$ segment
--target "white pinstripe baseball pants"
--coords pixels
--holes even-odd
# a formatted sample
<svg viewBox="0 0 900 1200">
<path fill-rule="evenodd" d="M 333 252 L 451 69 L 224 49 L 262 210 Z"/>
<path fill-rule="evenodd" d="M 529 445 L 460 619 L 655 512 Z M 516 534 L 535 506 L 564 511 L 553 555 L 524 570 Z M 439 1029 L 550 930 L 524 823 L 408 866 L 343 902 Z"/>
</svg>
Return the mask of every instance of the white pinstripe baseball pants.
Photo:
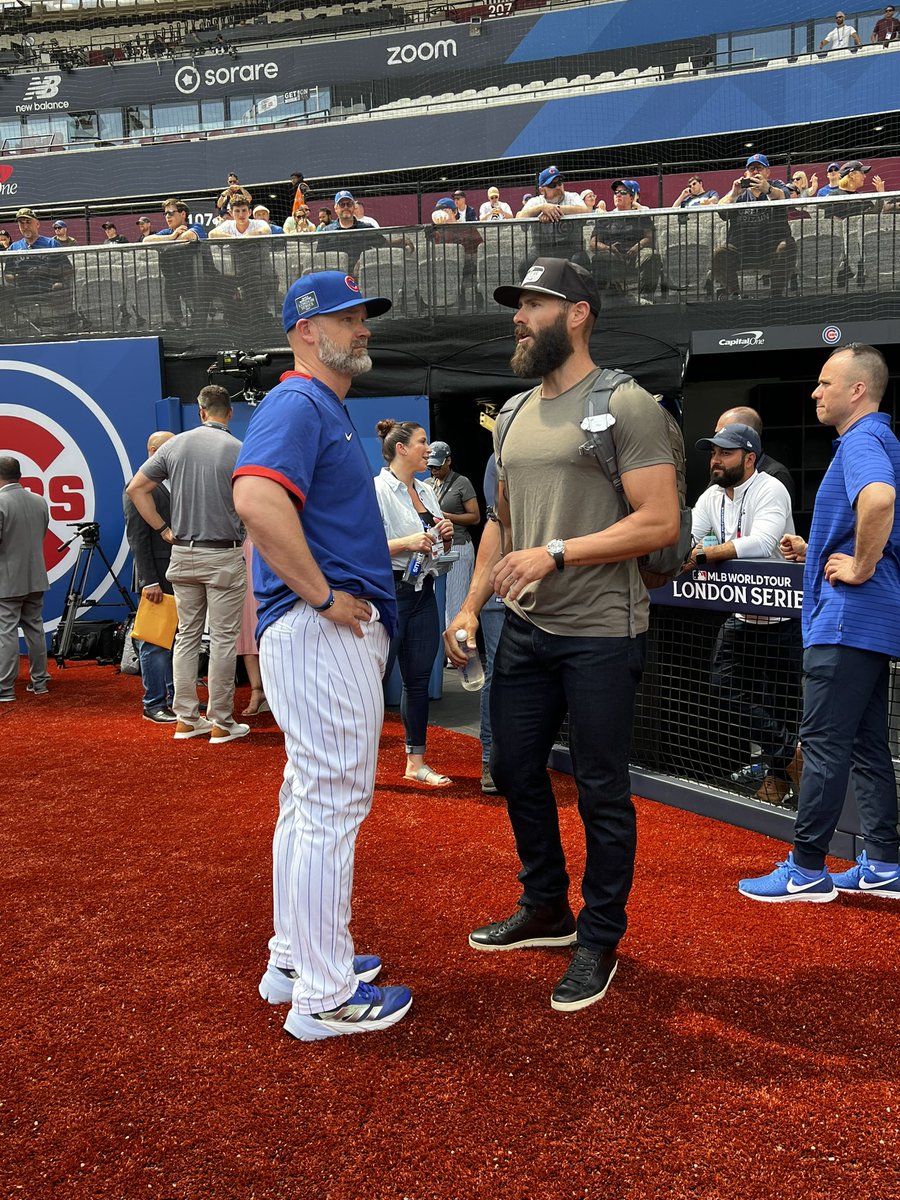
<svg viewBox="0 0 900 1200">
<path fill-rule="evenodd" d="M 301 601 L 265 631 L 260 646 L 260 667 L 266 697 L 284 734 L 287 757 L 273 842 L 273 889 L 274 935 L 269 943 L 270 961 L 279 968 L 294 968 L 298 976 L 293 989 L 293 1006 L 299 1014 L 313 1014 L 342 1005 L 355 992 L 358 982 L 352 967 L 353 945 L 349 930 L 356 835 L 372 803 L 378 748 L 384 713 L 382 678 L 389 645 L 388 633 L 379 619 L 370 621 L 361 640 L 347 627 L 331 622 Z"/>
<path fill-rule="evenodd" d="M 474 544 L 470 541 L 452 546 L 461 556 L 454 562 L 446 576 L 445 609 L 445 619 L 444 630 L 448 627 L 459 611 L 467 595 L 473 574 L 475 557 Z"/>
</svg>

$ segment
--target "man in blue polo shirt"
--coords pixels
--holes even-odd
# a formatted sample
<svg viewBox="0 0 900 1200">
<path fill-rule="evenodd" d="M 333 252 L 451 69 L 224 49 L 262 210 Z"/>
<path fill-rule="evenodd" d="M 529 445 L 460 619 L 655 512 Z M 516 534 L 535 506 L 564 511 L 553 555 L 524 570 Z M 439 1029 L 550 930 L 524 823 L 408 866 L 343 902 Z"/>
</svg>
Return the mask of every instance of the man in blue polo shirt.
<svg viewBox="0 0 900 1200">
<path fill-rule="evenodd" d="M 797 535 L 786 535 L 781 545 L 785 557 L 805 562 L 803 614 L 805 693 L 800 738 L 804 757 L 793 851 L 769 876 L 740 881 L 740 894 L 765 902 L 828 902 L 842 891 L 900 899 L 897 788 L 888 738 L 889 659 L 900 656 L 900 523 L 895 505 L 900 469 L 900 443 L 891 430 L 888 414 L 877 411 L 888 382 L 888 369 L 881 352 L 867 345 L 853 344 L 834 352 L 823 367 L 814 396 L 818 420 L 837 429 L 836 452 L 817 495 L 808 545 Z M 824 862 L 852 777 L 862 831 L 863 850 L 853 869 L 831 876 Z"/>
<path fill-rule="evenodd" d="M 295 363 L 254 412 L 234 473 L 234 502 L 254 542 L 254 590 L 259 603 L 260 665 L 266 696 L 285 738 L 287 757 L 273 847 L 274 934 L 259 994 L 271 1003 L 292 1003 L 284 1029 L 304 1041 L 381 1029 L 403 1018 L 413 999 L 405 987 L 376 988 L 371 982 L 382 968 L 377 956 L 354 956 L 349 930 L 355 839 L 372 801 L 383 708 L 382 676 L 396 619 L 395 587 L 371 469 L 344 402 L 354 377 L 371 369 L 366 319 L 389 311 L 389 299 L 362 297 L 354 277 L 330 270 L 304 276 L 288 288 L 282 318 Z"/>
</svg>

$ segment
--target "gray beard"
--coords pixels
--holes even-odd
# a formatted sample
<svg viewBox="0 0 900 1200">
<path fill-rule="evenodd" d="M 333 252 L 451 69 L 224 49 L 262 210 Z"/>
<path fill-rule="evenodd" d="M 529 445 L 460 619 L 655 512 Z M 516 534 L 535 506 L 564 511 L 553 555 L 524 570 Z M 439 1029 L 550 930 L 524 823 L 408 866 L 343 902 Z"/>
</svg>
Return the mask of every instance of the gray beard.
<svg viewBox="0 0 900 1200">
<path fill-rule="evenodd" d="M 542 378 L 561 367 L 572 353 L 573 349 L 566 325 L 566 312 L 561 312 L 557 320 L 549 327 L 533 335 L 531 347 L 527 347 L 522 343 L 518 343 L 510 361 L 511 368 L 519 378 Z"/>
<path fill-rule="evenodd" d="M 319 358 L 323 365 L 339 374 L 354 377 L 367 372 L 372 368 L 372 360 L 368 353 L 359 354 L 352 351 L 343 351 L 333 342 L 326 335 L 320 328 L 318 332 L 319 336 L 317 351 Z"/>
</svg>

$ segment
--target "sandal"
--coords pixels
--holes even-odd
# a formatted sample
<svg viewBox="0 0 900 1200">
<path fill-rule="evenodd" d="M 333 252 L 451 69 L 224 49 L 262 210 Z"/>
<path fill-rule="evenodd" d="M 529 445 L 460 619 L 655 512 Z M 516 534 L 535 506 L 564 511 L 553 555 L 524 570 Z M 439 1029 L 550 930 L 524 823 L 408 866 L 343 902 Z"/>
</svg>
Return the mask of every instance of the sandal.
<svg viewBox="0 0 900 1200">
<path fill-rule="evenodd" d="M 405 773 L 404 778 L 407 780 L 420 783 L 429 786 L 439 788 L 450 786 L 453 782 L 450 778 L 435 771 L 427 765 L 423 765 L 422 767 L 418 768 L 414 774 Z"/>
<path fill-rule="evenodd" d="M 246 708 L 241 713 L 242 716 L 253 716 L 272 711 L 269 706 L 261 689 L 252 689 L 251 694 L 250 702 Z M 255 707 L 254 705 L 254 697 L 262 697 L 256 701 Z"/>
</svg>

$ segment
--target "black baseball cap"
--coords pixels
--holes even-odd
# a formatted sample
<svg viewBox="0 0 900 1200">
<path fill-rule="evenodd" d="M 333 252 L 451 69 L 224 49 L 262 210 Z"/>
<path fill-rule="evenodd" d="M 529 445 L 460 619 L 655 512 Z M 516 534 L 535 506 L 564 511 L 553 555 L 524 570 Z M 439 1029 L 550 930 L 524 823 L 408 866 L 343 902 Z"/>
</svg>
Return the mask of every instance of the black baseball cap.
<svg viewBox="0 0 900 1200">
<path fill-rule="evenodd" d="M 579 265 L 565 259 L 543 257 L 536 259 L 525 275 L 520 285 L 506 285 L 495 288 L 493 295 L 499 305 L 517 309 L 522 292 L 533 292 L 554 297 L 571 302 L 587 302 L 595 316 L 601 309 L 600 297 L 592 274 Z"/>
<path fill-rule="evenodd" d="M 113 222 L 108 221 L 101 224 L 101 228 L 105 230 L 113 229 L 117 229 L 117 225 Z"/>
</svg>

